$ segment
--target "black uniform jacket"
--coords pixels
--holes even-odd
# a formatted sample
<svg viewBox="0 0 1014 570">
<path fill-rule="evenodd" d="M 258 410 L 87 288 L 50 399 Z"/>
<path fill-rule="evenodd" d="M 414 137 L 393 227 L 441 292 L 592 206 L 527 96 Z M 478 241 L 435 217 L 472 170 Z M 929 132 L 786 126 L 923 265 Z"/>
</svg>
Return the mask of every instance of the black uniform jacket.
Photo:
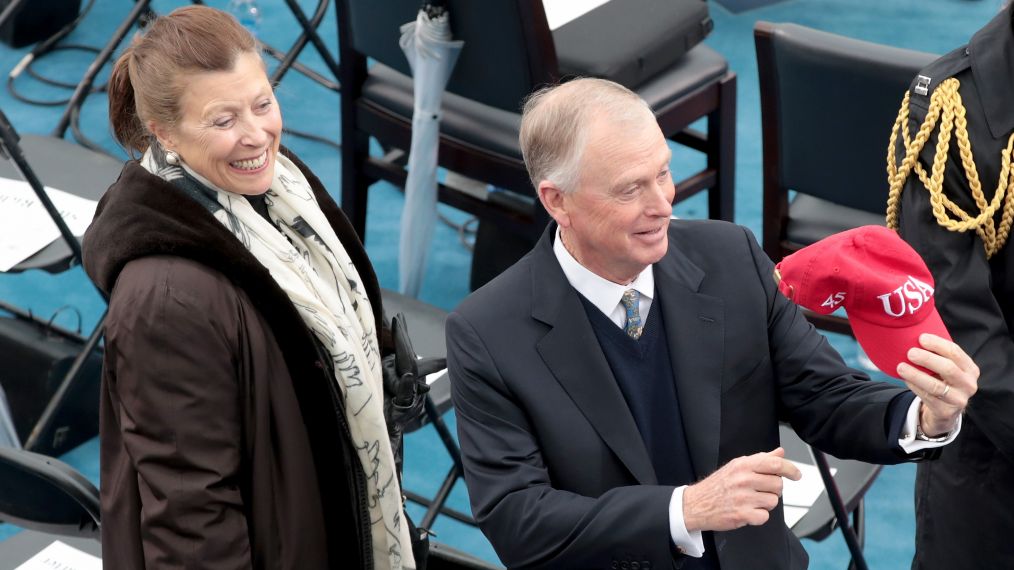
<svg viewBox="0 0 1014 570">
<path fill-rule="evenodd" d="M 942 450 L 940 460 L 919 465 L 916 490 L 917 522 L 917 552 L 914 567 L 922 569 L 985 568 L 1014 568 L 1014 542 L 1009 538 L 1014 530 L 1014 337 L 1014 248 L 1009 244 L 987 261 L 982 242 L 973 232 L 956 233 L 939 226 L 931 213 L 929 194 L 913 173 L 904 187 L 900 220 L 900 234 L 922 255 L 936 280 L 935 303 L 953 338 L 980 367 L 979 390 L 969 403 L 960 437 Z M 911 127 L 913 134 L 925 117 L 933 90 L 948 77 L 958 78 L 975 162 L 987 201 L 992 199 L 1000 176 L 1002 152 L 1014 130 L 1014 31 L 1011 24 L 1012 8 L 1008 7 L 974 36 L 969 44 L 950 52 L 919 73 L 931 79 L 929 94 L 922 96 L 910 89 Z M 952 136 L 944 180 L 944 193 L 972 216 L 978 213 Z M 934 158 L 936 135 L 923 148 L 920 160 L 928 172 Z"/>
<path fill-rule="evenodd" d="M 469 297 L 450 315 L 447 327 L 449 370 L 472 512 L 504 563 L 511 567 L 574 568 L 669 568 L 682 562 L 672 554 L 668 513 L 673 487 L 658 485 L 647 451 L 578 296 L 565 277 L 551 248 L 556 225 L 552 224 L 532 252 L 499 277 Z M 912 401 L 912 393 L 887 383 L 875 382 L 848 367 L 794 305 L 779 293 L 772 277 L 773 265 L 746 229 L 722 221 L 672 221 L 667 255 L 652 267 L 662 312 L 693 471 L 702 478 L 736 457 L 774 449 L 779 445 L 778 420 L 789 421 L 803 439 L 838 456 L 880 463 L 903 461 L 892 423 Z M 780 504 L 765 525 L 714 534 L 714 543 L 722 569 L 803 569 L 808 556 L 785 524 Z"/>
</svg>

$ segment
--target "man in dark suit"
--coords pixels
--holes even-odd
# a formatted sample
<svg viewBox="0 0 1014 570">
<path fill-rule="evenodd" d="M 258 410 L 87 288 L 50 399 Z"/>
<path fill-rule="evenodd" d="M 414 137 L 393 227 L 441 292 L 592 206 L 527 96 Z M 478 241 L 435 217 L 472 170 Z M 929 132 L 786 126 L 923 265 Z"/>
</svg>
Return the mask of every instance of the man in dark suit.
<svg viewBox="0 0 1014 570">
<path fill-rule="evenodd" d="M 554 221 L 529 255 L 464 301 L 447 322 L 448 359 L 466 478 L 475 519 L 509 567 L 586 568 L 805 568 L 806 553 L 784 524 L 780 500 L 783 478 L 800 476 L 778 446 L 778 420 L 788 420 L 803 439 L 837 456 L 894 464 L 944 442 L 925 441 L 957 432 L 961 410 L 975 389 L 977 369 L 955 344 L 929 335 L 907 357 L 938 378 L 903 363 L 897 370 L 916 393 L 872 381 L 849 368 L 776 287 L 770 263 L 747 230 L 731 224 L 708 221 L 670 221 L 674 187 L 669 171 L 671 152 L 647 105 L 628 89 L 603 80 L 581 79 L 538 93 L 525 104 L 520 145 L 540 199 Z"/>
</svg>

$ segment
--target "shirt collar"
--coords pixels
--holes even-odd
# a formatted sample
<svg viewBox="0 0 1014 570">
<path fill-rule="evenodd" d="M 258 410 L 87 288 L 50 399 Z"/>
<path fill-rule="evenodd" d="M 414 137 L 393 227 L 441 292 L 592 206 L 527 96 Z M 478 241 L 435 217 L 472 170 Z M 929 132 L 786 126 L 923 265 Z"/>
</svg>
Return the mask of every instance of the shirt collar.
<svg viewBox="0 0 1014 570">
<path fill-rule="evenodd" d="M 564 246 L 560 234 L 560 229 L 558 226 L 553 247 L 554 253 L 569 283 L 596 307 L 606 315 L 610 314 L 619 303 L 624 292 L 631 288 L 635 289 L 643 296 L 652 299 L 654 294 L 654 281 L 652 267 L 648 265 L 629 285 L 621 285 L 610 281 L 596 274 L 579 263 Z"/>
</svg>

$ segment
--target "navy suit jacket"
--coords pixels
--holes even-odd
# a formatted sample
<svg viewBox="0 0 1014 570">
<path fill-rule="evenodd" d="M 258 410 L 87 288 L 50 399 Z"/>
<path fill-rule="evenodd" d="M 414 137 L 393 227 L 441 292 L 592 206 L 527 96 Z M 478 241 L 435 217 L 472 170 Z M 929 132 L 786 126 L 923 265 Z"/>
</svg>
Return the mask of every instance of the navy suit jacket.
<svg viewBox="0 0 1014 570">
<path fill-rule="evenodd" d="M 567 281 L 551 248 L 556 226 L 552 223 L 532 252 L 500 276 L 467 298 L 447 321 L 448 361 L 466 479 L 474 517 L 508 567 L 597 568 L 639 567 L 643 569 L 679 566 L 680 556 L 673 557 L 667 512 L 673 487 L 659 485 L 645 447 L 576 292 Z M 651 307 L 662 312 L 693 469 L 702 478 L 733 458 L 773 449 L 779 445 L 778 421 L 788 421 L 804 440 L 839 457 L 894 464 L 906 458 L 887 436 L 891 400 L 907 398 L 906 391 L 853 371 L 775 287 L 772 265 L 747 229 L 720 221 L 672 221 L 667 255 L 653 266 L 658 302 Z M 722 568 L 804 569 L 807 554 L 784 523 L 780 504 L 765 525 L 715 533 L 715 546 Z"/>
</svg>

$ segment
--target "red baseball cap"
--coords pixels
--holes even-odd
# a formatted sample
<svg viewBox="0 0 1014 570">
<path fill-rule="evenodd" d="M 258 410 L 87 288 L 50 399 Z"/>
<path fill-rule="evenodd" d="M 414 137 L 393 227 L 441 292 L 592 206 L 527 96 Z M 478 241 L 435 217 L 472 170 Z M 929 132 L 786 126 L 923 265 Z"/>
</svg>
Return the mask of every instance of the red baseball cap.
<svg viewBox="0 0 1014 570">
<path fill-rule="evenodd" d="M 775 266 L 779 290 L 798 305 L 820 314 L 830 314 L 840 307 L 844 307 L 856 339 L 870 358 L 884 373 L 897 378 L 897 364 L 907 361 L 907 353 L 910 348 L 919 346 L 918 338 L 921 333 L 931 333 L 946 339 L 951 339 L 934 305 L 934 279 L 921 257 L 891 229 L 871 225 L 853 229 L 830 236 L 788 256 Z"/>
</svg>

